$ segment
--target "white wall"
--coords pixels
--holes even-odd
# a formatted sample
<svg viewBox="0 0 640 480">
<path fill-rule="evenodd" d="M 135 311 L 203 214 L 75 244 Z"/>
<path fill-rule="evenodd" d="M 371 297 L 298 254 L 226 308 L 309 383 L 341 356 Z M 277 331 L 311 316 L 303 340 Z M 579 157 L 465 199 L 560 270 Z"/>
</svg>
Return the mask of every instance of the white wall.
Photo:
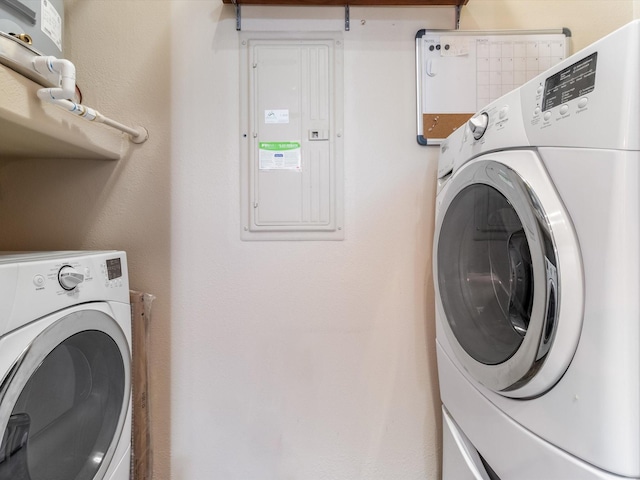
<svg viewBox="0 0 640 480">
<path fill-rule="evenodd" d="M 171 232 L 170 133 L 171 29 L 170 2 L 114 0 L 101 1 L 65 0 L 65 55 L 77 65 L 77 78 L 86 104 L 123 123 L 143 125 L 150 131 L 150 139 L 142 145 L 128 147 L 125 157 L 119 162 L 75 160 L 20 160 L 0 159 L 0 250 L 123 249 L 127 251 L 132 288 L 156 294 L 151 337 L 151 352 L 153 368 L 152 405 L 159 479 L 168 478 L 170 437 L 170 377 L 171 301 L 170 280 Z"/>
<path fill-rule="evenodd" d="M 421 28 L 452 28 L 453 9 L 411 9 L 351 8 L 351 31 L 344 34 L 345 62 L 345 143 L 346 237 L 344 242 L 298 242 L 244 243 L 239 240 L 238 38 L 232 9 L 205 2 L 175 2 L 173 13 L 173 74 L 172 263 L 173 267 L 172 464 L 174 479 L 430 479 L 439 476 L 439 404 L 435 372 L 432 282 L 430 272 L 436 152 L 415 143 L 414 35 Z M 530 28 L 571 27 L 577 46 L 596 39 L 630 17 L 629 9 L 615 17 L 609 8 L 595 33 L 592 18 L 603 18 L 591 1 L 587 19 L 575 17 L 575 2 L 554 2 L 556 12 L 550 20 L 549 2 L 494 2 L 473 0 L 463 15 L 462 28 Z M 324 17 L 321 28 L 342 29 L 340 8 L 334 18 L 325 10 L 243 7 L 244 27 L 293 29 L 316 14 Z"/>
<path fill-rule="evenodd" d="M 345 93 L 345 240 L 340 242 L 241 242 L 239 199 L 239 39 L 231 9 L 206 2 L 178 2 L 174 4 L 173 149 L 172 189 L 175 200 L 173 208 L 173 319 L 172 472 L 176 479 L 346 479 L 433 478 L 437 475 L 438 407 L 434 360 L 430 254 L 435 156 L 415 141 L 414 35 L 421 27 L 444 28 L 453 26 L 453 9 L 419 10 L 351 9 L 352 30 L 344 35 Z M 324 25 L 340 31 L 344 26 L 343 9 L 334 9 Z M 257 27 L 254 10 L 243 7 L 244 25 Z M 282 29 L 297 29 L 297 20 L 274 22 Z M 303 8 L 299 16 L 313 18 L 315 13 Z M 188 29 L 195 33 L 179 38 L 178 32 Z M 277 18 L 279 9 L 261 10 Z"/>
<path fill-rule="evenodd" d="M 639 0 L 470 0 L 468 5 L 463 10 L 461 29 L 518 29 L 555 28 L 568 27 L 572 33 L 572 43 L 574 52 L 590 44 L 633 19 L 634 2 Z"/>
<path fill-rule="evenodd" d="M 209 0 L 66 0 L 67 54 L 78 66 L 78 80 L 88 103 L 118 120 L 146 125 L 152 138 L 118 162 L 0 160 L 0 248 L 123 248 L 129 252 L 133 288 L 156 293 L 151 340 L 152 388 L 156 480 L 209 480 L 433 479 L 439 475 L 439 403 L 435 367 L 431 254 L 436 150 L 418 146 L 415 139 L 414 35 L 419 28 L 450 28 L 453 24 L 451 8 L 351 8 L 351 32 L 345 32 L 345 149 L 346 239 L 341 242 L 241 242 L 239 238 L 238 39 L 232 7 Z M 572 30 L 576 50 L 637 16 L 637 1 L 543 0 L 473 0 L 463 9 L 462 28 L 542 28 L 566 26 Z M 321 27 L 342 30 L 341 8 L 304 10 L 269 6 L 258 13 L 275 19 L 269 25 L 289 29 L 303 18 L 324 17 Z M 266 25 L 250 7 L 243 8 L 247 25 Z"/>
</svg>

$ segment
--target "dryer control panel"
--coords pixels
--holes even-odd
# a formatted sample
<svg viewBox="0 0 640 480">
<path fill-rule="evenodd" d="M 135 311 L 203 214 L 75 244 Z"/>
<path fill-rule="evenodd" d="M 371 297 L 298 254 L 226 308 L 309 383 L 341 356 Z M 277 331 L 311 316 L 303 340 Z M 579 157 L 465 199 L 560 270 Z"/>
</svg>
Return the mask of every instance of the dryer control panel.
<svg viewBox="0 0 640 480">
<path fill-rule="evenodd" d="M 129 286 L 125 252 L 113 251 L 101 252 L 63 252 L 0 254 L 0 288 L 3 293 L 0 297 L 0 335 L 19 327 L 48 313 L 82 303 L 98 301 L 111 301 L 129 303 Z"/>
<path fill-rule="evenodd" d="M 551 76 L 546 78 L 543 91 L 542 104 L 542 111 L 545 112 L 551 108 L 559 105 L 566 106 L 566 103 L 577 98 L 581 99 L 580 105 L 586 105 L 588 99 L 585 95 L 591 93 L 595 88 L 597 52 L 594 53 L 585 58 L 579 60 L 570 66 Z"/>
<path fill-rule="evenodd" d="M 640 20 L 636 20 L 568 58 L 492 103 L 474 115 L 471 120 L 442 142 L 438 173 L 441 180 L 472 158 L 486 152 L 529 147 L 564 147 L 610 149 L 633 151 L 640 150 L 640 57 Z"/>
<path fill-rule="evenodd" d="M 570 57 L 519 88 L 523 122 L 527 136 L 527 145 L 542 146 L 597 148 L 632 150 L 640 149 L 640 81 L 640 22 L 634 21 Z"/>
</svg>

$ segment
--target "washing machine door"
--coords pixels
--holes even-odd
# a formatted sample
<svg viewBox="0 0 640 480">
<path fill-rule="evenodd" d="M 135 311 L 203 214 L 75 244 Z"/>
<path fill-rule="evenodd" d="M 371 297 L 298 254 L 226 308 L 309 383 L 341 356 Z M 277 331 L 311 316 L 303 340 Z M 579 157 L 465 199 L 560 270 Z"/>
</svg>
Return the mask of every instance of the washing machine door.
<svg viewBox="0 0 640 480">
<path fill-rule="evenodd" d="M 4 427 L 0 449 L 0 480 L 95 480 L 103 478 L 112 458 L 125 422 L 130 396 L 130 356 L 126 337 L 115 320 L 103 311 L 87 308 L 62 316 L 33 339 L 0 386 L 0 427 Z"/>
<path fill-rule="evenodd" d="M 488 155 L 468 163 L 455 174 L 439 199 L 434 251 L 437 301 L 442 327 L 458 361 L 475 379 L 488 388 L 509 396 L 534 396 L 543 393 L 554 385 L 567 368 L 577 345 L 582 316 L 580 311 L 562 327 L 561 347 L 541 378 L 536 379 L 545 364 L 558 337 L 562 288 L 559 276 L 564 274 L 581 282 L 579 251 L 571 223 L 539 158 L 533 151 L 515 151 Z M 562 252 L 568 272 L 562 270 L 557 236 L 561 237 Z M 544 192 L 540 196 L 534 186 Z"/>
</svg>

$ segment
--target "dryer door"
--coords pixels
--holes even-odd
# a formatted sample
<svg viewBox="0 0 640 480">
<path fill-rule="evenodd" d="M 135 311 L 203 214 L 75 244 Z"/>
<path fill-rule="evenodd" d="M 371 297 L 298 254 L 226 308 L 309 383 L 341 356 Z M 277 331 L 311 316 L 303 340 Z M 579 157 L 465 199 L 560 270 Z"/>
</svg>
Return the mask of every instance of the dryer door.
<svg viewBox="0 0 640 480">
<path fill-rule="evenodd" d="M 95 480 L 103 478 L 113 456 L 127 415 L 130 396 L 130 355 L 126 337 L 115 320 L 103 311 L 83 309 L 61 317 L 33 339 L 0 386 L 0 426 L 4 427 L 0 452 L 0 480 Z"/>
<path fill-rule="evenodd" d="M 473 377 L 488 388 L 509 396 L 531 396 L 541 394 L 553 385 L 565 371 L 576 348 L 581 319 L 581 312 L 562 329 L 563 352 L 558 352 L 542 377 L 530 384 L 546 362 L 559 330 L 561 292 L 560 275 L 566 273 L 560 267 L 556 227 L 560 232 L 565 263 L 572 272 L 566 277 L 581 280 L 577 243 L 569 220 L 538 157 L 531 150 L 489 155 L 468 163 L 456 173 L 439 198 L 435 248 L 435 269 L 438 307 L 444 320 L 442 324 L 456 357 Z M 537 195 L 534 185 L 543 190 L 544 197 Z"/>
</svg>

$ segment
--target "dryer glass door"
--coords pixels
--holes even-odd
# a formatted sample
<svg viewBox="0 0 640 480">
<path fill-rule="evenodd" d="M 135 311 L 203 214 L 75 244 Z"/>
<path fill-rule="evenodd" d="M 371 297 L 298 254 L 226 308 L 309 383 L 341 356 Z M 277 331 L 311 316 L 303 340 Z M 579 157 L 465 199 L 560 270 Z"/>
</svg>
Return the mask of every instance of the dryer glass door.
<svg viewBox="0 0 640 480">
<path fill-rule="evenodd" d="M 441 243 L 438 251 L 439 280 L 442 302 L 455 337 L 468 354 L 479 362 L 489 365 L 499 364 L 507 360 L 518 350 L 528 329 L 532 310 L 534 289 L 531 253 L 522 222 L 513 206 L 506 197 L 493 187 L 486 184 L 472 184 L 461 191 L 452 201 L 441 229 Z"/>
<path fill-rule="evenodd" d="M 114 446 L 118 439 L 129 397 L 129 360 L 126 339 L 113 319 L 99 311 L 80 311 L 62 318 L 38 336 L 3 383 L 1 392 L 0 419 L 6 426 L 0 448 L 0 480 L 90 480 L 102 478 L 112 455 Z"/>
<path fill-rule="evenodd" d="M 444 327 L 459 360 L 476 379 L 493 390 L 502 391 L 518 388 L 531 379 L 544 360 L 554 336 L 558 309 L 556 252 L 548 220 L 535 194 L 518 173 L 503 164 L 488 160 L 481 160 L 467 165 L 455 175 L 442 202 L 444 213 L 439 219 L 436 248 L 437 283 L 440 305 L 446 319 Z"/>
</svg>

